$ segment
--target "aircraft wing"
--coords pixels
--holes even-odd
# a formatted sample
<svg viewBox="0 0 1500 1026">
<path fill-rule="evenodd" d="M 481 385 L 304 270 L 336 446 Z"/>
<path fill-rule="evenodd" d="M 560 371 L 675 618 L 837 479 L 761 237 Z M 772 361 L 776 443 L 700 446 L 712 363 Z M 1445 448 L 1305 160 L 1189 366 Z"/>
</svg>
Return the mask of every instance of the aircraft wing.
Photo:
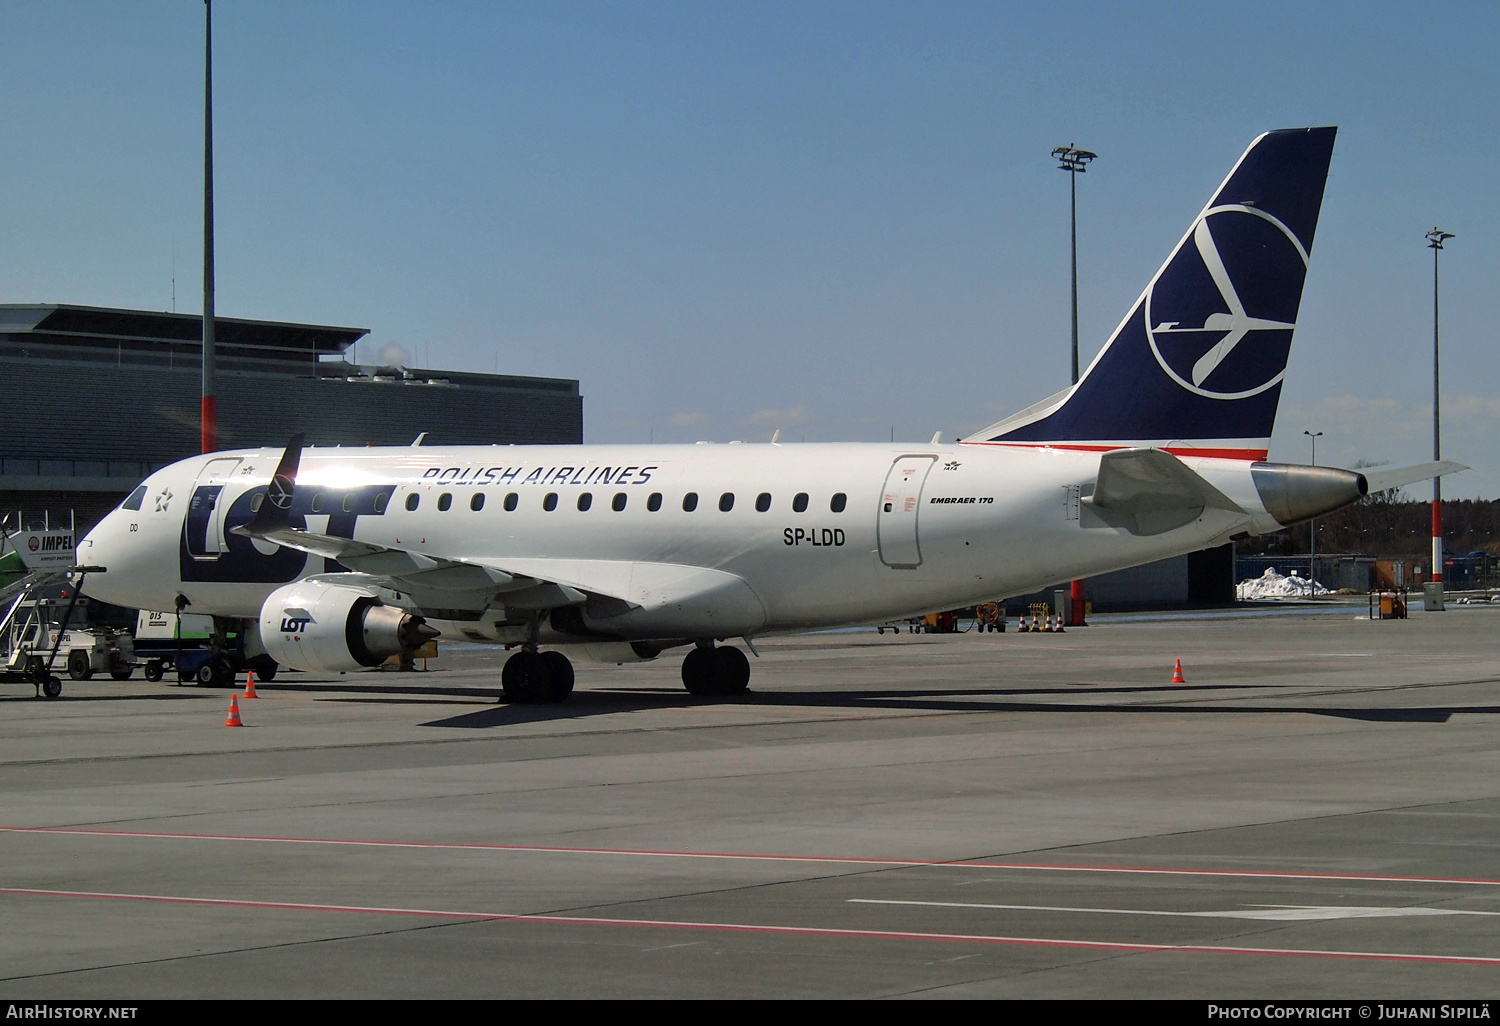
<svg viewBox="0 0 1500 1026">
<path fill-rule="evenodd" d="M 412 596 L 418 606 L 485 606 L 496 604 L 515 609 L 542 610 L 572 605 L 585 605 L 591 618 L 603 621 L 644 610 L 651 614 L 680 603 L 745 604 L 754 611 L 757 602 L 742 579 L 725 571 L 682 564 L 619 560 L 542 557 L 477 557 L 443 558 L 416 551 L 287 528 L 254 534 L 245 526 L 237 532 L 316 555 L 332 558 L 356 574 Z"/>
<path fill-rule="evenodd" d="M 1364 476 L 1368 486 L 1368 493 L 1374 493 L 1468 469 L 1465 465 L 1450 461 L 1437 461 L 1402 467 L 1362 468 L 1355 472 Z"/>
</svg>

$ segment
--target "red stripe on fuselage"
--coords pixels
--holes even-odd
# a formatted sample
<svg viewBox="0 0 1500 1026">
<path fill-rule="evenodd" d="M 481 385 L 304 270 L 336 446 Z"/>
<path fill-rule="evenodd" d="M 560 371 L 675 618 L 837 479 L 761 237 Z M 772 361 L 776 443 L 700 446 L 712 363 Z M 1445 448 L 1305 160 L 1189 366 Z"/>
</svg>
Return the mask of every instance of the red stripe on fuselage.
<svg viewBox="0 0 1500 1026">
<path fill-rule="evenodd" d="M 1263 462 L 1268 454 L 1268 450 L 1262 449 L 1228 448 L 1205 448 L 1165 446 L 1164 451 L 1176 456 L 1239 460 L 1250 462 Z M 1105 452 L 1131 448 L 1131 446 L 1119 444 L 1102 444 L 1047 442 L 964 441 L 957 444 L 964 445 L 997 446 L 1037 449 L 1041 448 L 1090 452 Z"/>
</svg>

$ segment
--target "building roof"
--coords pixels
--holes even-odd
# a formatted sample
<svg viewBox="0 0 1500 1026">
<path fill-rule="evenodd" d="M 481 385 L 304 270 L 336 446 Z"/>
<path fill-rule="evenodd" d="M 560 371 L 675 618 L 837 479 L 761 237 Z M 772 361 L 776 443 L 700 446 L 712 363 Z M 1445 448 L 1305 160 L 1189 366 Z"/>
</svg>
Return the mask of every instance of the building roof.
<svg viewBox="0 0 1500 1026">
<path fill-rule="evenodd" d="M 57 304 L 0 304 L 0 333 L 36 333 L 50 336 L 48 341 L 55 344 L 71 336 L 84 345 L 98 345 L 100 341 L 164 341 L 202 344 L 202 315 L 103 308 Z M 272 355 L 276 350 L 303 357 L 342 353 L 370 329 L 219 317 L 214 318 L 216 345 L 252 347 Z"/>
</svg>

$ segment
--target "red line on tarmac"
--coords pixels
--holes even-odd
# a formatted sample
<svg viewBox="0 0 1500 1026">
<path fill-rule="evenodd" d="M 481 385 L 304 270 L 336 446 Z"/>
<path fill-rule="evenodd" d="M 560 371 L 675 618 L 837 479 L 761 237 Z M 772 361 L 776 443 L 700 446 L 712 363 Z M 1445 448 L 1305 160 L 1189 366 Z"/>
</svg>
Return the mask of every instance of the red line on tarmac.
<svg viewBox="0 0 1500 1026">
<path fill-rule="evenodd" d="M 39 834 L 110 838 L 248 842 L 432 850 L 480 851 L 521 854 L 560 854 L 626 857 L 860 865 L 918 868 L 978 869 L 999 871 L 1150 875 L 1224 878 L 1392 883 L 1500 887 L 1500 879 L 1251 870 L 1233 870 L 967 861 L 718 852 L 697 852 L 662 850 L 407 841 L 101 830 L 93 829 L 0 826 L 0 833 Z"/>
<path fill-rule="evenodd" d="M 1140 953 L 1177 953 L 1332 958 L 1341 959 L 1500 966 L 1500 957 L 1440 955 L 1414 953 L 1244 947 L 1235 946 L 1095 941 L 1077 939 L 904 931 L 646 919 L 620 919 L 542 914 L 517 914 L 493 912 L 244 900 L 185 896 L 13 888 L 0 888 L 0 893 L 11 896 L 147 902 L 184 905 L 319 912 L 437 917 L 442 918 L 617 927 L 633 927 L 909 941 L 950 942 L 1061 948 Z"/>
</svg>

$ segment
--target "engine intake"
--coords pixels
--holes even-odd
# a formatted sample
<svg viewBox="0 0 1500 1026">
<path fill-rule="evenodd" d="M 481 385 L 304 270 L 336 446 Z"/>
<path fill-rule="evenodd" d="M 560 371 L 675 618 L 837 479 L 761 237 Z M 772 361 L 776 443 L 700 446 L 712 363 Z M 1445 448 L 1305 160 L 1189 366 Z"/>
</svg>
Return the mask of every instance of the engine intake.
<svg viewBox="0 0 1500 1026">
<path fill-rule="evenodd" d="M 381 603 L 372 591 L 306 579 L 276 590 L 264 602 L 259 619 L 260 639 L 268 654 L 279 664 L 309 671 L 347 671 L 377 666 L 391 656 L 414 650 L 440 633 L 426 624 L 422 617 Z"/>
</svg>

